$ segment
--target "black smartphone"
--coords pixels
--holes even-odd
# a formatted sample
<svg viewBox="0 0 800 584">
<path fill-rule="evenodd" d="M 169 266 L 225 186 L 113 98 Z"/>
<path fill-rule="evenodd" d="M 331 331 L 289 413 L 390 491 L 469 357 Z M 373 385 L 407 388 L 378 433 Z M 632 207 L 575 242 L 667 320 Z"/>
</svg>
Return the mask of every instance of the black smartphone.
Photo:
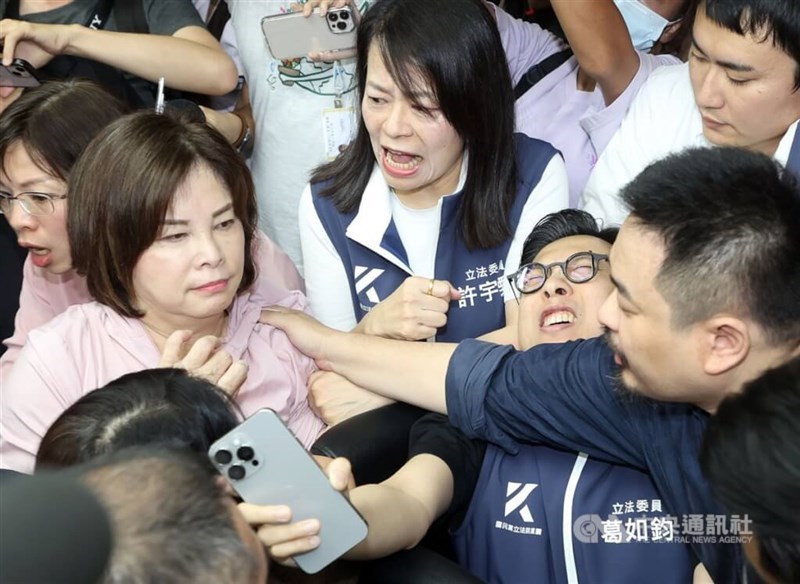
<svg viewBox="0 0 800 584">
<path fill-rule="evenodd" d="M 0 86 L 5 87 L 21 87 L 26 88 L 39 86 L 40 82 L 33 67 L 27 61 L 18 58 L 13 60 L 12 64 L 8 66 L 0 65 Z"/>
</svg>

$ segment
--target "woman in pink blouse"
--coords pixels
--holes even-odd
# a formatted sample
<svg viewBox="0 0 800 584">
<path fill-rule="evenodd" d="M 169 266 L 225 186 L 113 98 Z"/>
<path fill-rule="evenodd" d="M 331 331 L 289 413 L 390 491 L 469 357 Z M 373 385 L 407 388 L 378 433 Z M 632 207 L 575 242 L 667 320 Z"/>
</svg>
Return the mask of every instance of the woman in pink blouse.
<svg viewBox="0 0 800 584">
<path fill-rule="evenodd" d="M 0 466 L 30 473 L 41 437 L 59 414 L 82 395 L 126 373 L 157 366 L 168 337 L 179 330 L 191 330 L 192 340 L 208 335 L 219 337 L 225 350 L 248 365 L 248 376 L 235 398 L 246 416 L 263 407 L 275 408 L 304 445 L 310 446 L 325 425 L 308 407 L 306 383 L 315 363 L 297 351 L 282 332 L 258 322 L 264 301 L 249 294 L 257 275 L 254 247 L 257 214 L 253 184 L 244 162 L 219 134 L 200 124 L 183 122 L 161 115 L 139 112 L 112 123 L 88 147 L 70 175 L 69 236 L 73 267 L 82 275 L 95 302 L 74 306 L 42 327 L 31 332 L 9 375 L 5 377 L 0 415 Z M 274 293 L 269 300 L 285 306 L 305 306 L 301 293 Z"/>
<path fill-rule="evenodd" d="M 85 80 L 50 81 L 37 88 L 28 90 L 6 110 L 0 121 L 0 208 L 16 233 L 19 244 L 30 250 L 23 269 L 24 277 L 13 336 L 3 342 L 8 347 L 0 363 L 0 378 L 6 379 L 30 331 L 44 324 L 71 306 L 91 301 L 84 278 L 73 270 L 67 234 L 66 217 L 69 201 L 67 183 L 74 164 L 87 145 L 103 128 L 126 113 L 126 107 L 96 84 Z M 259 234 L 258 262 L 262 269 L 262 279 L 282 288 L 302 290 L 302 282 L 291 260 L 263 234 Z"/>
</svg>

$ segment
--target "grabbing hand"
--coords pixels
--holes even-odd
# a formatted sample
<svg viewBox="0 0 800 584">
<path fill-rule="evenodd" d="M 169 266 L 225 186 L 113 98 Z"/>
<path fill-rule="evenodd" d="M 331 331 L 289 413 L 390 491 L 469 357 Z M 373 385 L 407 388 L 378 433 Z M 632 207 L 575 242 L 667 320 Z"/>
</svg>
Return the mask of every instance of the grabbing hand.
<svg viewBox="0 0 800 584">
<path fill-rule="evenodd" d="M 37 68 L 43 67 L 55 56 L 65 53 L 70 42 L 70 32 L 75 25 L 40 24 L 10 19 L 2 19 L 0 23 L 0 44 L 3 44 L 3 65 L 10 65 L 14 58 L 24 59 Z"/>
<path fill-rule="evenodd" d="M 216 385 L 231 396 L 235 396 L 246 379 L 248 369 L 247 364 L 240 360 L 233 360 L 232 356 L 227 351 L 219 349 L 220 339 L 214 336 L 206 336 L 196 340 L 187 352 L 185 346 L 192 334 L 188 331 L 176 331 L 167 338 L 158 367 L 171 367 L 184 369 L 192 375 L 206 380 Z"/>
<path fill-rule="evenodd" d="M 437 329 L 445 325 L 447 321 L 446 315 L 451 301 L 459 299 L 460 293 L 447 281 L 412 276 L 407 278 L 391 295 L 373 308 L 362 320 L 356 328 L 356 331 L 371 335 L 403 340 L 423 340 L 435 335 Z"/>
<path fill-rule="evenodd" d="M 310 376 L 308 384 L 309 393 L 308 400 L 312 410 L 330 426 L 332 426 L 358 414 L 375 409 L 394 402 L 390 399 L 373 393 L 354 384 L 344 377 L 336 373 L 327 371 L 316 371 Z"/>
<path fill-rule="evenodd" d="M 262 310 L 260 322 L 283 330 L 295 347 L 304 354 L 316 360 L 319 367 L 330 368 L 325 366 L 325 343 L 335 336 L 343 333 L 327 327 L 306 313 L 281 306 L 273 306 Z"/>
<path fill-rule="evenodd" d="M 260 540 L 271 558 L 284 565 L 295 565 L 292 556 L 311 551 L 319 546 L 320 522 L 316 519 L 309 519 L 291 524 L 292 510 L 286 505 L 256 505 L 240 502 L 239 509 L 248 523 L 254 528 Z M 346 494 L 353 485 L 350 463 L 346 458 L 326 459 L 322 457 L 315 457 L 325 471 L 332 486 L 337 490 Z"/>
</svg>

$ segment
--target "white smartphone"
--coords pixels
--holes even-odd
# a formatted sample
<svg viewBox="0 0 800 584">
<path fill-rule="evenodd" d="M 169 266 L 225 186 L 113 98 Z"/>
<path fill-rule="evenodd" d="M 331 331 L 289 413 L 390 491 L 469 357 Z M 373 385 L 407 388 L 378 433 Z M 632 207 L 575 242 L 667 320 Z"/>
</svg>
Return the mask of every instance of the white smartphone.
<svg viewBox="0 0 800 584">
<path fill-rule="evenodd" d="M 343 494 L 335 490 L 322 470 L 273 410 L 261 409 L 210 446 L 209 455 L 212 462 L 245 502 L 261 505 L 287 505 L 292 508 L 292 522 L 313 518 L 320 520 L 320 545 L 316 549 L 293 558 L 304 572 L 312 574 L 321 570 L 367 537 L 368 528 L 366 522 Z"/>
<path fill-rule="evenodd" d="M 304 17 L 302 12 L 296 12 L 271 15 L 262 19 L 261 24 L 266 42 L 273 57 L 280 60 L 287 60 L 302 57 L 311 52 L 338 52 L 356 48 L 356 31 L 360 16 L 355 6 L 345 6 L 340 8 L 330 8 L 324 18 L 320 17 L 318 8 L 308 17 Z"/>
</svg>

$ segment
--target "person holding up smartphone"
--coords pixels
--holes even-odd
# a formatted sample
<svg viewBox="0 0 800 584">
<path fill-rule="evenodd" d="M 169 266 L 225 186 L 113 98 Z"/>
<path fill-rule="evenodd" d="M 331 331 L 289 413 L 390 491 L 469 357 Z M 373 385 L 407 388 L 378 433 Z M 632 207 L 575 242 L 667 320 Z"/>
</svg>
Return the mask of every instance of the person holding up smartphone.
<svg viewBox="0 0 800 584">
<path fill-rule="evenodd" d="M 301 11 L 309 19 L 326 19 L 329 7 L 347 7 L 363 15 L 376 0 L 313 0 L 300 4 L 290 0 L 227 0 L 248 87 L 258 138 L 254 143 L 250 164 L 258 196 L 261 227 L 292 259 L 302 274 L 303 268 L 298 219 L 298 202 L 309 175 L 315 167 L 337 156 L 340 146 L 350 140 L 353 127 L 352 118 L 356 101 L 355 60 L 348 53 L 300 55 L 285 60 L 277 58 L 266 48 L 261 22 L 266 17 Z"/>
<path fill-rule="evenodd" d="M 234 89 L 239 81 L 236 67 L 217 42 L 203 26 L 203 22 L 189 0 L 173 0 L 166 2 L 143 0 L 140 8 L 149 34 L 119 32 L 121 10 L 112 10 L 114 2 L 107 0 L 95 4 L 63 0 L 0 0 L 0 41 L 3 45 L 2 64 L 9 65 L 15 57 L 24 58 L 38 69 L 47 68 L 57 78 L 69 77 L 80 67 L 83 76 L 90 72 L 90 77 L 108 85 L 108 89 L 135 107 L 155 104 L 154 84 L 163 76 L 168 88 L 212 95 L 223 95 Z M 140 26 L 126 22 L 126 30 Z"/>
</svg>

